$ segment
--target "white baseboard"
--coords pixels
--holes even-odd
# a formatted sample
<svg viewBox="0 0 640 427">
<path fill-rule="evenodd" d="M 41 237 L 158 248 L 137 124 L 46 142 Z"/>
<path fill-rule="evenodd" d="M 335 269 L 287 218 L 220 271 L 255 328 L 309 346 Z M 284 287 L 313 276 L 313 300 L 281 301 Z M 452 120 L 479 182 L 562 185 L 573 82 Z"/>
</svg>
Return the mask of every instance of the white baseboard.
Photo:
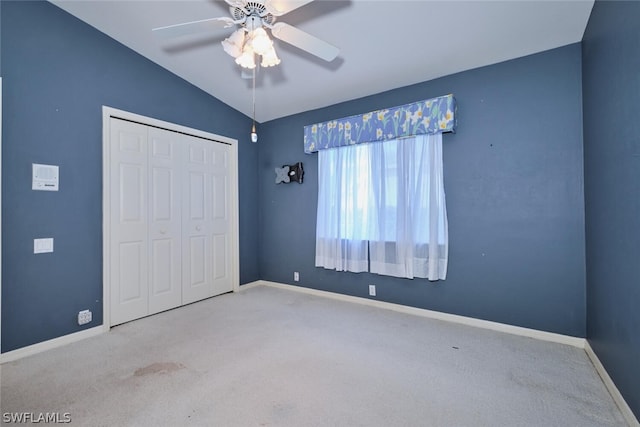
<svg viewBox="0 0 640 427">
<path fill-rule="evenodd" d="M 640 427 L 640 424 L 638 420 L 635 416 L 604 367 L 587 340 L 585 343 L 585 351 L 615 402 L 630 427 Z"/>
<path fill-rule="evenodd" d="M 569 336 L 483 320 L 386 302 L 297 286 L 274 282 L 260 280 L 241 285 L 237 291 L 242 291 L 260 286 L 266 286 L 370 306 L 419 316 L 477 327 L 571 346 L 584 349 L 602 380 L 630 427 L 640 427 L 640 424 L 588 342 L 582 338 Z M 109 331 L 108 327 L 102 325 L 8 352 L 0 354 L 0 364 L 11 362 L 29 356 L 98 335 Z"/>
<path fill-rule="evenodd" d="M 0 354 L 0 364 L 11 362 L 52 349 L 59 347 L 104 333 L 110 330 L 109 326 L 101 325 L 95 327 L 66 335 L 42 342 Z M 262 285 L 261 281 L 257 281 L 245 285 L 241 285 L 235 292 L 257 286 Z"/>
<path fill-rule="evenodd" d="M 265 284 L 264 281 L 260 280 L 258 280 L 246 284 L 240 285 L 238 291 L 246 290 L 252 288 L 259 286 L 263 286 Z"/>
<path fill-rule="evenodd" d="M 49 340 L 14 350 L 0 354 L 0 364 L 10 362 L 48 350 L 63 346 L 75 342 L 101 334 L 109 330 L 106 326 L 101 325 L 92 328 L 73 333 Z"/>
<path fill-rule="evenodd" d="M 269 281 L 259 280 L 239 286 L 238 292 L 259 286 L 267 286 L 329 298 L 381 308 L 414 315 L 472 326 L 536 339 L 568 345 L 585 349 L 586 339 L 494 322 L 424 309 L 401 305 L 382 301 L 319 290 Z M 60 337 L 8 352 L 0 354 L 0 363 L 5 363 L 35 354 L 107 332 L 109 328 L 102 325 L 96 327 Z"/>
<path fill-rule="evenodd" d="M 315 295 L 345 301 L 391 310 L 408 314 L 472 326 L 536 339 L 546 341 L 568 345 L 579 348 L 584 349 L 586 340 L 581 338 L 516 326 L 468 317 L 391 303 L 382 301 L 319 290 L 269 281 L 260 280 L 241 286 L 241 289 L 248 289 L 253 287 L 262 285 Z"/>
</svg>

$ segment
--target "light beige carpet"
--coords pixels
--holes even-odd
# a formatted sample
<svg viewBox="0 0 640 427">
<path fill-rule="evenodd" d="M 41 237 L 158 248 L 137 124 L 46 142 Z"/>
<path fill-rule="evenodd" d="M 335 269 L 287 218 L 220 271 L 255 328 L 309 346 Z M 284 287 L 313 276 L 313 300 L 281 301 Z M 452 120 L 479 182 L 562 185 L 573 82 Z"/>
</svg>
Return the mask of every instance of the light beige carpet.
<svg viewBox="0 0 640 427">
<path fill-rule="evenodd" d="M 274 288 L 262 286 L 224 295 L 113 328 L 109 333 L 1 366 L 1 412 L 6 413 L 67 413 L 74 426 L 500 426 L 626 426 L 625 421 L 583 350 L 571 347 Z"/>
</svg>

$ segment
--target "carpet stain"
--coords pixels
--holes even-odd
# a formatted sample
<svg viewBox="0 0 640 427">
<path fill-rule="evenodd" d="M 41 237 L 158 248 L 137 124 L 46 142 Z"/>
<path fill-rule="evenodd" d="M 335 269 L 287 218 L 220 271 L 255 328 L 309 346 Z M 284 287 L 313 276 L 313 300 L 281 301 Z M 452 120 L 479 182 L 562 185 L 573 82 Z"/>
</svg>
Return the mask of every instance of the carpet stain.
<svg viewBox="0 0 640 427">
<path fill-rule="evenodd" d="M 185 366 L 181 364 L 172 362 L 157 362 L 142 368 L 137 369 L 133 375 L 138 377 L 143 376 L 154 374 L 159 374 L 164 375 L 185 368 Z"/>
<path fill-rule="evenodd" d="M 279 424 L 283 421 L 291 418 L 298 415 L 298 409 L 296 404 L 292 402 L 283 402 L 279 403 L 275 403 L 272 408 L 272 414 L 273 420 L 276 420 L 275 424 Z"/>
</svg>

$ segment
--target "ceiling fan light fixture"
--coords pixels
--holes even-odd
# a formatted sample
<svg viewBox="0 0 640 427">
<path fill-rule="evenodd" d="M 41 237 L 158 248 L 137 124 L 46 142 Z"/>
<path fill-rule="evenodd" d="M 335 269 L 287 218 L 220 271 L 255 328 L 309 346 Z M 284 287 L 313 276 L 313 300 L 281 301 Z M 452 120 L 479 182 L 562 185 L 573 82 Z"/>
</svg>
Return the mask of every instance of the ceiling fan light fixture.
<svg viewBox="0 0 640 427">
<path fill-rule="evenodd" d="M 272 45 L 269 50 L 262 55 L 262 59 L 261 64 L 262 67 L 269 67 L 274 66 L 280 64 L 281 60 L 278 57 Z"/>
<path fill-rule="evenodd" d="M 251 46 L 247 43 L 244 47 L 241 55 L 236 58 L 235 62 L 239 65 L 244 68 L 253 69 L 256 67 L 255 58 L 254 52 Z"/>
<path fill-rule="evenodd" d="M 273 47 L 273 43 L 268 36 L 266 32 L 262 27 L 257 27 L 251 34 L 251 44 L 254 52 L 260 55 L 263 55 Z"/>
<path fill-rule="evenodd" d="M 303 31 L 283 22 L 276 22 L 278 17 L 307 4 L 315 0 L 223 0 L 229 5 L 231 17 L 222 17 L 212 18 L 155 28 L 152 30 L 167 35 L 178 36 L 210 28 L 227 28 L 235 26 L 241 27 L 221 42 L 225 52 L 234 58 L 236 63 L 242 67 L 251 70 L 256 67 L 256 54 L 261 56 L 261 65 L 265 67 L 271 67 L 281 63 L 274 49 L 274 42 L 272 37 L 294 46 L 328 62 L 333 61 L 339 53 L 338 48 Z"/>
<path fill-rule="evenodd" d="M 240 29 L 232 33 L 229 37 L 222 41 L 222 45 L 225 52 L 234 58 L 238 58 L 242 53 L 244 43 L 245 39 L 245 33 L 244 29 Z"/>
</svg>

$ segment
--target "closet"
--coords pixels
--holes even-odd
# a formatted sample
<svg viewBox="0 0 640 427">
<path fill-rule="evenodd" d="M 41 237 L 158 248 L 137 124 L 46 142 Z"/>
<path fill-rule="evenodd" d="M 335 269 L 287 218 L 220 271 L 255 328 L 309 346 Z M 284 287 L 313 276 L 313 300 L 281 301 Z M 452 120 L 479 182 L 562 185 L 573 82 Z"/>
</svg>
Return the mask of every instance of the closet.
<svg viewBox="0 0 640 427">
<path fill-rule="evenodd" d="M 237 265 L 237 236 L 234 230 L 235 211 L 232 207 L 231 191 L 232 171 L 231 162 L 232 146 L 227 143 L 110 116 L 108 120 L 109 131 L 104 152 L 109 158 L 105 165 L 108 169 L 108 206 L 108 233 L 108 263 L 109 296 L 109 326 L 115 325 L 231 291 L 237 278 L 234 269 Z"/>
</svg>

